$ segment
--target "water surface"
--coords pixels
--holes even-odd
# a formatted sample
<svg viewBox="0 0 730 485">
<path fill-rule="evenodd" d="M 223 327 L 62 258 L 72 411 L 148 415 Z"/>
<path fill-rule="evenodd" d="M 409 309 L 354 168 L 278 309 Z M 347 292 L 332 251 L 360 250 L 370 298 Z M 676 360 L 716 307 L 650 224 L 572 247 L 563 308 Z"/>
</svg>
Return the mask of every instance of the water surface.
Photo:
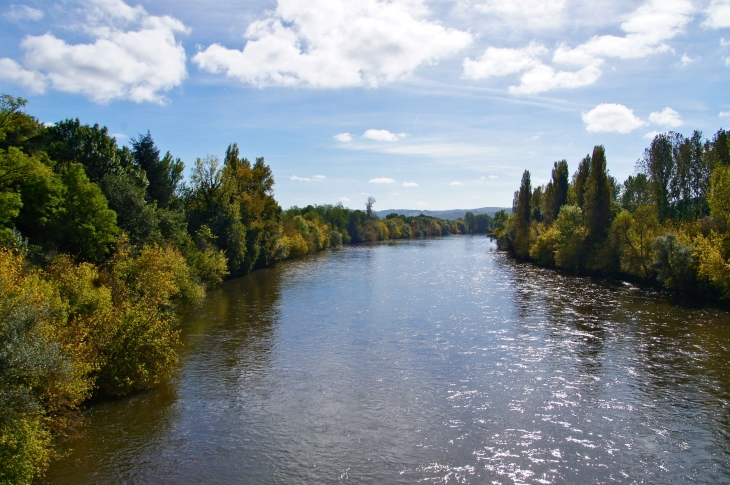
<svg viewBox="0 0 730 485">
<path fill-rule="evenodd" d="M 677 307 L 665 296 L 623 284 L 569 276 L 510 260 L 483 237 L 454 236 L 446 238 L 343 248 L 259 271 L 225 284 L 184 317 L 183 347 L 177 376 L 155 390 L 115 402 L 93 406 L 87 413 L 91 422 L 82 439 L 71 443 L 73 452 L 52 466 L 44 483 L 73 484 L 127 483 L 221 484 L 366 483 L 582 484 L 587 483 L 730 483 L 730 317 L 718 309 Z"/>
</svg>

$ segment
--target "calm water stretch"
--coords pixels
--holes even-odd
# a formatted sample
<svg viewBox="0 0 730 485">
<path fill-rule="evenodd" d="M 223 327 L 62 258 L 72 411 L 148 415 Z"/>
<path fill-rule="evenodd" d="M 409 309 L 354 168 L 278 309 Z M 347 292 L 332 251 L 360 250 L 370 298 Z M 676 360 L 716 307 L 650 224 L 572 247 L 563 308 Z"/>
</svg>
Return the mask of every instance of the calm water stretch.
<svg viewBox="0 0 730 485">
<path fill-rule="evenodd" d="M 453 236 L 449 238 L 343 248 L 260 271 L 225 284 L 185 317 L 179 371 L 172 380 L 150 392 L 88 409 L 90 424 L 82 438 L 70 444 L 74 451 L 51 467 L 45 482 L 63 484 L 137 483 L 212 484 L 249 483 L 500 483 L 729 483 L 730 479 L 730 315 L 719 310 L 676 307 L 664 296 L 623 284 L 568 276 L 510 260 L 483 237 Z"/>
</svg>

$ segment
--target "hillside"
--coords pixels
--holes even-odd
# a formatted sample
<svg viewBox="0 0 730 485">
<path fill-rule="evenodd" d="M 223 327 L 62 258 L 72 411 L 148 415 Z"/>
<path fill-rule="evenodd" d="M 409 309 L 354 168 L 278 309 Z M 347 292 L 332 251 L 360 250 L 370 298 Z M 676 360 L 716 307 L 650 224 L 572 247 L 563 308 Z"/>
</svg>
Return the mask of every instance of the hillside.
<svg viewBox="0 0 730 485">
<path fill-rule="evenodd" d="M 380 218 L 385 218 L 388 214 L 395 213 L 406 216 L 416 216 L 420 214 L 426 215 L 448 220 L 454 220 L 465 217 L 466 212 L 470 211 L 476 215 L 483 214 L 487 214 L 491 217 L 494 217 L 495 213 L 503 209 L 507 211 L 507 213 L 511 213 L 511 208 L 493 207 L 481 207 L 483 208 L 469 209 L 457 209 L 436 211 L 409 209 L 392 209 L 377 211 L 373 211 Z"/>
</svg>

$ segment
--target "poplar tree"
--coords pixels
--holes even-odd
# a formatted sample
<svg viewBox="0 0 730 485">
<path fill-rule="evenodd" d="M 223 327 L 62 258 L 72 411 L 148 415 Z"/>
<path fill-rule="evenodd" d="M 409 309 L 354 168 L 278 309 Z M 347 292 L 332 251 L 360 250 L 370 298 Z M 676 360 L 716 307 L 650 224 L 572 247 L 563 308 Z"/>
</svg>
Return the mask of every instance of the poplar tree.
<svg viewBox="0 0 730 485">
<path fill-rule="evenodd" d="M 581 161 L 577 170 L 573 177 L 573 187 L 575 192 L 577 205 L 582 208 L 584 204 L 584 195 L 586 187 L 586 182 L 590 173 L 592 160 L 590 155 L 586 155 Z"/>
<path fill-rule="evenodd" d="M 598 145 L 594 149 L 591 159 L 591 168 L 585 185 L 584 202 L 585 225 L 588 232 L 588 237 L 595 242 L 599 242 L 605 239 L 611 220 L 611 186 L 608 177 L 606 165 L 605 149 L 602 145 Z"/>
<path fill-rule="evenodd" d="M 516 194 L 516 202 L 514 215 L 515 227 L 514 252 L 521 257 L 526 257 L 529 253 L 530 237 L 530 226 L 532 211 L 531 205 L 532 193 L 530 172 L 525 170 L 522 177 L 520 189 Z"/>
<path fill-rule="evenodd" d="M 660 134 L 655 136 L 649 148 L 645 150 L 643 158 L 639 163 L 639 168 L 648 176 L 651 186 L 653 198 L 657 211 L 660 222 L 663 222 L 671 216 L 670 189 L 670 184 L 675 171 L 671 134 Z"/>
<path fill-rule="evenodd" d="M 566 160 L 562 160 L 554 163 L 550 181 L 547 185 L 543 197 L 541 213 L 545 221 L 549 224 L 556 220 L 561 207 L 567 203 L 569 183 L 569 178 L 568 165 Z"/>
</svg>

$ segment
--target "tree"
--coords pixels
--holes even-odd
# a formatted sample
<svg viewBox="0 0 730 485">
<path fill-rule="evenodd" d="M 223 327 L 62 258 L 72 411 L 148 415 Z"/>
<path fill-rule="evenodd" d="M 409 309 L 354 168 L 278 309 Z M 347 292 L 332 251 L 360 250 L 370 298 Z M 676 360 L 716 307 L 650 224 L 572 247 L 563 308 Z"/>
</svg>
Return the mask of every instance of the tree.
<svg viewBox="0 0 730 485">
<path fill-rule="evenodd" d="M 591 161 L 591 169 L 585 186 L 584 203 L 583 210 L 584 208 L 585 225 L 588 232 L 588 237 L 595 243 L 603 241 L 607 234 L 611 220 L 611 202 L 612 198 L 610 185 L 607 172 L 605 150 L 602 145 L 598 145 L 594 149 Z"/>
<path fill-rule="evenodd" d="M 660 228 L 655 212 L 654 207 L 645 205 L 638 208 L 633 214 L 625 210 L 616 217 L 611 226 L 611 235 L 612 243 L 619 253 L 621 270 L 626 273 L 639 277 L 645 280 L 653 273 L 652 263 L 654 250 L 653 243 Z"/>
<path fill-rule="evenodd" d="M 369 196 L 365 204 L 366 208 L 366 213 L 368 218 L 373 218 L 373 206 L 376 202 L 375 198 L 371 196 Z"/>
<path fill-rule="evenodd" d="M 653 201 L 657 208 L 657 212 L 660 222 L 662 222 L 671 217 L 670 190 L 670 183 L 673 177 L 675 170 L 671 134 L 658 134 L 652 141 L 650 147 L 645 150 L 643 158 L 638 162 L 638 168 L 647 175 L 651 185 Z"/>
<path fill-rule="evenodd" d="M 55 242 L 57 249 L 71 254 L 83 261 L 100 262 L 109 254 L 110 247 L 116 240 L 119 230 L 116 224 L 116 213 L 108 208 L 107 200 L 97 185 L 90 182 L 81 165 L 73 163 L 61 176 L 66 189 L 64 196 L 63 209 L 51 223 L 47 236 L 48 240 Z"/>
<path fill-rule="evenodd" d="M 575 202 L 579 207 L 583 208 L 584 200 L 584 195 L 586 187 L 586 182 L 590 173 L 592 160 L 590 155 L 586 155 L 581 161 L 577 170 L 573 177 L 573 187 L 576 199 Z"/>
<path fill-rule="evenodd" d="M 568 165 L 566 160 L 562 160 L 554 163 L 551 175 L 551 179 L 546 186 L 542 200 L 541 213 L 546 223 L 550 224 L 555 221 L 561 207 L 567 203 L 569 184 L 569 178 Z"/>
<path fill-rule="evenodd" d="M 466 212 L 464 219 L 468 229 L 468 233 L 472 233 L 476 231 L 477 222 L 476 224 L 476 217 L 473 212 L 468 211 L 470 212 Z"/>
<path fill-rule="evenodd" d="M 623 191 L 620 202 L 622 207 L 629 212 L 635 212 L 639 207 L 647 205 L 652 205 L 652 197 L 651 186 L 645 173 L 640 173 L 634 176 L 629 176 L 623 185 Z"/>
<path fill-rule="evenodd" d="M 730 221 L 730 166 L 722 165 L 717 165 L 714 170 L 711 182 L 711 189 L 708 198 L 711 216 L 716 219 L 719 225 L 720 231 L 724 233 L 728 231 L 728 224 Z"/>
<path fill-rule="evenodd" d="M 513 216 L 515 234 L 513 247 L 515 254 L 521 257 L 525 257 L 529 254 L 530 240 L 530 225 L 532 214 L 531 201 L 532 197 L 531 178 L 529 170 L 524 170 L 522 178 L 520 188 L 517 194 L 517 202 Z"/>
<path fill-rule="evenodd" d="M 165 208 L 169 207 L 175 197 L 184 169 L 184 164 L 179 158 L 175 160 L 168 151 L 162 159 L 149 131 L 145 134 L 141 134 L 136 138 L 131 139 L 135 163 L 145 171 L 148 180 L 147 193 L 149 199 L 156 201 L 159 206 Z"/>
</svg>

